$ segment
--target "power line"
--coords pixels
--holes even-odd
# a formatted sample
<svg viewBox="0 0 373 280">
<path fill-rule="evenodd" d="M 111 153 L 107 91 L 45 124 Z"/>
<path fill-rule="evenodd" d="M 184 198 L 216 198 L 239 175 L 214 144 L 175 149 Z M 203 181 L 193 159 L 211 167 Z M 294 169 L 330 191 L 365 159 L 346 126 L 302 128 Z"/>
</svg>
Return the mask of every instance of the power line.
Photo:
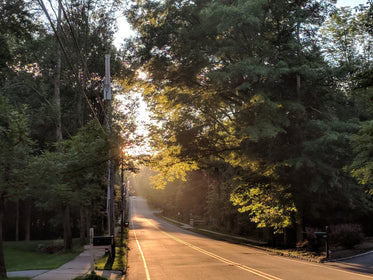
<svg viewBox="0 0 373 280">
<path fill-rule="evenodd" d="M 72 71 L 75 73 L 75 77 L 77 81 L 77 82 L 80 86 L 82 92 L 94 116 L 98 121 L 102 130 L 105 131 L 100 122 L 96 112 L 95 111 L 86 93 L 85 92 L 83 85 L 80 83 L 78 75 L 78 71 L 75 70 L 68 56 L 65 48 L 58 33 L 48 12 L 44 4 L 43 0 L 37 0 L 39 4 L 44 12 L 52 28 L 54 34 L 63 52 L 67 62 Z"/>
<path fill-rule="evenodd" d="M 61 6 L 63 13 L 68 25 L 76 48 L 80 58 L 83 64 L 83 66 L 85 77 L 91 77 L 91 75 L 88 69 L 87 63 L 81 52 L 81 50 L 73 29 L 73 27 L 70 22 L 68 14 L 67 14 L 62 2 L 60 1 L 62 0 L 58 0 Z M 105 109 L 105 108 L 102 103 L 101 98 L 96 92 L 96 98 L 97 96 L 101 109 L 102 109 L 104 114 L 106 114 Z"/>
</svg>

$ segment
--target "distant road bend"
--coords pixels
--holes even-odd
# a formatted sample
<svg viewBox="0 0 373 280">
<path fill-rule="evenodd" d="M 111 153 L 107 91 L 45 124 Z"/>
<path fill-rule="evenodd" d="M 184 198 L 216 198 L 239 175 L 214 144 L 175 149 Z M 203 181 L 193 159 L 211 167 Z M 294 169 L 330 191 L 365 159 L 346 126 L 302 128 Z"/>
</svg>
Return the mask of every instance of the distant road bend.
<svg viewBox="0 0 373 280">
<path fill-rule="evenodd" d="M 131 220 L 129 238 L 128 280 L 231 280 L 243 279 L 258 280 L 310 280 L 338 280 L 362 280 L 373 279 L 373 275 L 354 272 L 327 265 L 300 261 L 278 256 L 249 247 L 211 239 L 180 228 L 155 217 L 149 209 L 145 199 L 132 197 L 130 208 Z"/>
</svg>

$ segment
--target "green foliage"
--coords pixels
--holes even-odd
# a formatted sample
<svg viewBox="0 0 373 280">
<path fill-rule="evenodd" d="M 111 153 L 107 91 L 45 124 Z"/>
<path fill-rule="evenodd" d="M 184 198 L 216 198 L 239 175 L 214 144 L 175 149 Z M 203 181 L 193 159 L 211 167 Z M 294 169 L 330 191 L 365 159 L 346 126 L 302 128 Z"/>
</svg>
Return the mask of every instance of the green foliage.
<svg viewBox="0 0 373 280">
<path fill-rule="evenodd" d="M 353 148 L 356 153 L 354 160 L 350 167 L 351 172 L 354 177 L 358 179 L 361 184 L 371 184 L 373 181 L 373 162 L 372 158 L 373 148 L 372 144 L 373 138 L 373 121 L 368 121 L 363 124 L 361 128 L 356 135 L 351 137 L 352 143 Z"/>
<path fill-rule="evenodd" d="M 96 274 L 93 272 L 90 274 L 86 274 L 88 275 L 80 276 L 73 279 L 75 280 L 107 280 L 107 278 L 105 277 L 100 276 Z"/>
<path fill-rule="evenodd" d="M 37 193 L 38 198 L 37 203 L 41 206 L 47 209 L 53 209 L 58 205 L 81 205 L 89 208 L 95 205 L 104 192 L 105 177 L 108 148 L 108 144 L 106 136 L 99 125 L 96 120 L 92 120 L 75 135 L 70 140 L 66 140 L 58 144 L 56 151 L 52 152 L 44 152 L 42 155 L 36 156 L 30 165 L 30 172 L 29 179 Z M 99 209 L 92 208 L 98 211 Z"/>
<path fill-rule="evenodd" d="M 291 193 L 289 191 L 290 186 L 277 186 L 279 185 L 272 186 L 268 184 L 263 185 L 259 184 L 251 187 L 242 186 L 235 190 L 231 197 L 233 204 L 240 206 L 239 211 L 244 212 L 249 211 L 253 217 L 252 221 L 256 223 L 260 227 L 273 227 L 276 232 L 282 232 L 283 229 L 290 227 L 292 223 L 291 219 L 297 211 L 296 207 L 292 201 Z"/>
<path fill-rule="evenodd" d="M 340 245 L 348 249 L 352 248 L 356 245 L 362 242 L 364 238 L 361 226 L 356 224 L 342 224 L 340 225 L 331 227 L 331 233 L 329 236 L 329 240 L 333 243 Z"/>
<path fill-rule="evenodd" d="M 26 107 L 21 111 L 17 111 L 9 102 L 6 98 L 0 97 L 0 162 L 1 170 L 4 171 L 0 177 L 0 190 L 3 195 L 5 194 L 12 197 L 19 197 L 21 193 L 21 188 L 26 185 L 25 178 L 25 170 L 32 151 L 32 142 L 29 137 L 28 117 L 26 113 Z"/>
<path fill-rule="evenodd" d="M 127 259 L 127 247 L 128 233 L 128 229 L 125 229 L 125 232 L 122 233 L 121 231 L 117 233 L 115 243 L 115 254 L 114 258 L 113 258 L 107 254 L 102 257 L 95 262 L 95 269 L 106 270 L 126 271 Z"/>
<path fill-rule="evenodd" d="M 208 192 L 208 205 L 216 205 L 230 198 L 241 211 L 247 211 L 258 226 L 281 230 L 305 223 L 329 223 L 333 218 L 342 219 L 353 210 L 359 212 L 358 205 L 364 205 L 362 212 L 368 208 L 369 202 L 363 191 L 342 168 L 353 160 L 349 145 L 349 136 L 356 131 L 358 124 L 350 119 L 354 109 L 346 96 L 338 95 L 334 72 L 322 55 L 315 34 L 332 9 L 333 1 L 233 1 L 165 1 L 161 3 L 139 2 L 127 9 L 128 19 L 141 35 L 133 41 L 134 50 L 127 59 L 133 61 L 134 55 L 141 59 L 132 68 L 138 67 L 147 72 L 148 80 L 141 81 L 139 86 L 143 86 L 145 97 L 160 125 L 152 129 L 152 145 L 158 152 L 154 159 L 155 170 L 161 172 L 157 175 L 164 183 L 188 176 L 194 169 L 204 169 L 218 159 L 226 163 L 229 168 L 217 167 L 222 175 L 228 170 L 232 171 L 227 178 L 211 181 L 212 187 Z M 176 200 L 175 194 L 183 183 L 174 183 L 175 190 L 171 190 L 171 184 L 166 185 L 165 190 Z M 338 217 L 331 216 L 330 211 L 344 205 Z M 157 187 L 165 186 L 157 181 Z"/>
<path fill-rule="evenodd" d="M 18 54 L 15 53 L 15 49 L 26 40 L 31 40 L 31 32 L 36 30 L 36 21 L 34 15 L 30 11 L 32 4 L 23 0 L 10 0 L 8 1 L 2 1 L 0 7 L 0 55 L 0 69 L 5 68 L 7 63 L 13 60 L 14 56 Z M 4 78 L 0 77 L 0 82 Z"/>
</svg>

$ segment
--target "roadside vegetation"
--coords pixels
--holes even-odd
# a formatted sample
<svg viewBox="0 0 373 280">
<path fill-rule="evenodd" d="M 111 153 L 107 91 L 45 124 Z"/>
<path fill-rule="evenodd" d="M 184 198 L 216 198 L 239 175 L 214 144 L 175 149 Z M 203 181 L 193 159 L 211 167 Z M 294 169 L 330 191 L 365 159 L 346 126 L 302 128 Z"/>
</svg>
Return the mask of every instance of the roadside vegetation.
<svg viewBox="0 0 373 280">
<path fill-rule="evenodd" d="M 82 276 L 77 277 L 72 280 L 108 280 L 106 279 L 108 278 L 104 277 L 98 275 L 93 272 L 93 273 Z"/>
<path fill-rule="evenodd" d="M 4 253 L 8 271 L 15 271 L 44 269 L 48 270 L 57 268 L 63 264 L 73 259 L 83 251 L 83 246 L 81 246 L 78 239 L 73 239 L 73 249 L 66 253 L 63 248 L 63 240 L 59 239 L 60 240 L 34 241 L 26 242 L 22 241 L 14 242 L 16 241 L 4 242 Z"/>
<path fill-rule="evenodd" d="M 128 228 L 124 228 L 123 232 L 121 231 L 118 232 L 115 239 L 115 256 L 114 258 L 109 255 L 110 254 L 106 254 L 99 259 L 95 261 L 95 269 L 102 270 L 112 270 L 124 272 L 126 271 L 127 261 L 127 250 L 128 232 Z"/>
<path fill-rule="evenodd" d="M 373 47 L 373 1 L 354 8 L 338 8 L 333 0 L 256 0 L 248 1 L 198 0 L 194 1 L 176 0 L 155 1 L 81 0 L 55 1 L 7 0 L 0 3 L 0 171 L 0 279 L 5 279 L 7 269 L 25 269 L 17 265 L 33 257 L 32 269 L 40 267 L 36 260 L 50 256 L 41 262 L 51 268 L 74 255 L 73 237 L 79 237 L 81 244 L 88 244 L 90 228 L 102 236 L 118 217 L 106 216 L 107 196 L 112 212 L 126 192 L 127 176 L 141 164 L 146 164 L 141 173 L 131 179 L 131 184 L 166 216 L 187 223 L 191 220 L 212 230 L 266 241 L 271 247 L 315 251 L 323 245 L 314 244 L 315 232 L 328 232 L 332 246 L 349 249 L 357 247 L 364 237 L 373 235 Z M 25 241 L 63 238 L 63 252 L 48 252 L 48 246 L 26 250 L 2 242 L 7 241 Z M 136 33 L 134 37 L 125 40 L 120 50 L 113 43 L 118 13 L 124 15 Z M 152 120 L 147 126 L 149 139 L 139 133 L 139 94 L 147 104 Z M 104 99 L 105 55 L 111 53 L 112 100 Z M 118 248 L 118 259 L 102 260 L 103 266 L 125 270 L 124 250 Z M 132 155 L 135 148 L 142 153 L 144 142 L 150 146 L 153 155 Z"/>
<path fill-rule="evenodd" d="M 116 26 L 116 15 L 119 11 L 119 0 L 104 1 L 52 1 L 8 0 L 0 2 L 0 171 L 0 227 L 3 232 L 0 236 L 0 279 L 6 278 L 7 270 L 53 268 L 70 259 L 77 253 L 72 240 L 79 237 L 81 245 L 89 242 L 89 229 L 95 227 L 95 235 L 103 235 L 107 227 L 106 214 L 107 166 L 109 159 L 113 170 L 130 170 L 134 159 L 125 150 L 139 144 L 135 118 L 138 100 L 128 93 L 122 95 L 124 89 L 120 84 L 123 77 L 131 77 L 123 67 L 119 51 L 113 43 Z M 103 82 L 105 74 L 105 54 L 111 54 L 111 78 L 113 82 L 111 106 L 105 107 L 103 97 Z M 66 253 L 56 252 L 39 252 L 34 240 L 50 240 L 62 237 L 63 242 L 59 244 Z M 115 188 L 118 192 L 123 184 L 114 174 L 110 183 L 113 193 Z M 2 244 L 6 241 L 26 241 L 24 250 L 13 243 Z M 111 123 L 110 129 L 106 123 Z"/>
<path fill-rule="evenodd" d="M 165 1 L 155 7 L 144 2 L 135 4 L 127 9 L 127 17 L 140 36 L 131 41 L 133 52 L 126 59 L 142 58 L 133 68 L 148 74 L 136 84 L 142 87 L 154 118 L 160 123 L 151 127 L 150 139 L 155 152 L 150 165 L 133 177 L 133 184 L 138 186 L 138 193 L 147 198 L 151 205 L 160 209 L 165 216 L 188 223 L 192 219 L 216 231 L 265 240 L 271 247 L 316 251 L 323 241 L 316 242 L 318 236 L 328 235 L 332 246 L 351 249 L 363 240 L 362 236 L 373 236 L 373 159 L 372 155 L 373 127 L 373 58 L 372 1 L 354 8 L 337 8 L 334 1 L 299 0 L 254 1 L 201 1 L 183 2 Z"/>
</svg>

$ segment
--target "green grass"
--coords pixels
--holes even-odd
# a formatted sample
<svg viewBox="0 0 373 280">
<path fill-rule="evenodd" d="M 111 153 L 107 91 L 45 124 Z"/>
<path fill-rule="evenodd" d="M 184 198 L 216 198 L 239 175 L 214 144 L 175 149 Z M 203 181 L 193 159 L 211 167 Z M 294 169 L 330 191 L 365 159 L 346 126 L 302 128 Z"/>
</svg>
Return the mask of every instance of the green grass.
<svg viewBox="0 0 373 280">
<path fill-rule="evenodd" d="M 48 241 L 12 242 L 4 242 L 4 252 L 5 260 L 7 271 L 19 271 L 23 270 L 46 269 L 54 269 L 71 260 L 81 253 L 83 251 L 83 247 L 79 244 L 79 240 L 74 240 L 74 244 L 72 252 L 63 252 L 63 251 L 51 254 L 43 253 L 38 250 L 39 244 L 48 245 L 55 244 L 59 244 L 63 242 L 62 240 L 56 240 L 52 241 Z"/>
<path fill-rule="evenodd" d="M 127 248 L 128 228 L 127 230 L 126 228 L 121 241 L 121 234 L 119 231 L 116 238 L 115 258 L 108 257 L 110 256 L 107 254 L 100 258 L 101 259 L 96 260 L 95 265 L 96 269 L 103 270 L 113 270 L 124 271 L 126 270 L 126 266 L 127 260 L 126 261 L 127 252 Z"/>
</svg>

